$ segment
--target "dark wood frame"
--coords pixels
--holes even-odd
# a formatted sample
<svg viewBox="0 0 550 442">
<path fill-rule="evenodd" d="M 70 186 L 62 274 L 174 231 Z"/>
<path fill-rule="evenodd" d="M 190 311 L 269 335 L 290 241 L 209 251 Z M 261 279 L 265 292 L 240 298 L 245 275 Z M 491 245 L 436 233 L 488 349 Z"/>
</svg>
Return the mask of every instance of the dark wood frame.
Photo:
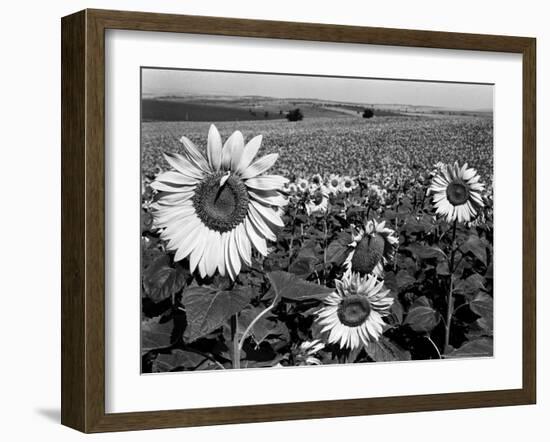
<svg viewBox="0 0 550 442">
<path fill-rule="evenodd" d="M 98 432 L 330 417 L 528 404 L 534 404 L 536 399 L 536 151 L 536 40 L 532 38 L 331 25 L 99 10 L 86 10 L 62 18 L 62 381 L 61 423 L 84 432 Z M 120 29 L 337 42 L 517 53 L 523 56 L 523 383 L 521 389 L 341 400 L 198 409 L 105 414 L 105 314 L 104 293 L 105 197 L 104 172 L 105 136 L 104 33 L 106 29 Z"/>
</svg>

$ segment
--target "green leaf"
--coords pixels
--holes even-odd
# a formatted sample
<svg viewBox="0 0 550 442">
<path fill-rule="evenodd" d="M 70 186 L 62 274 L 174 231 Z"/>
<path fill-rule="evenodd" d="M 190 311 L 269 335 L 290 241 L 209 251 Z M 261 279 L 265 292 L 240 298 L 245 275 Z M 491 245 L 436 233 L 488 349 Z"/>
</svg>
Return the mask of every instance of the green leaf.
<svg viewBox="0 0 550 442">
<path fill-rule="evenodd" d="M 282 271 L 274 271 L 276 272 L 271 272 L 267 275 L 271 282 L 274 295 L 290 300 L 299 301 L 309 299 L 314 299 L 321 300 L 333 292 L 333 290 L 325 286 L 309 282 L 299 279 L 296 275 Z"/>
<path fill-rule="evenodd" d="M 409 311 L 405 320 L 405 324 L 409 325 L 414 331 L 418 332 L 422 332 L 429 333 L 438 324 L 440 320 L 440 315 L 432 307 L 428 306 L 424 306 L 420 305 L 412 308 Z"/>
<path fill-rule="evenodd" d="M 436 271 L 438 275 L 442 276 L 446 276 L 450 275 L 450 271 L 448 262 L 446 261 L 442 261 L 440 262 L 439 262 L 436 268 Z"/>
<path fill-rule="evenodd" d="M 347 234 L 335 240 L 330 243 L 326 251 L 327 261 L 328 263 L 332 263 L 336 265 L 341 265 L 345 260 L 348 254 L 350 239 L 349 235 Z"/>
<path fill-rule="evenodd" d="M 193 352 L 190 352 L 179 349 L 173 349 L 169 354 L 159 354 L 153 363 L 153 372 L 167 372 L 172 371 L 175 369 L 181 369 L 194 370 L 199 364 L 203 367 L 203 364 L 214 365 L 213 363 L 203 356 Z"/>
<path fill-rule="evenodd" d="M 170 346 L 172 343 L 172 333 L 174 326 L 173 320 L 161 323 L 161 316 L 152 318 L 142 320 L 141 325 L 141 347 L 143 352 Z"/>
<path fill-rule="evenodd" d="M 294 274 L 301 278 L 307 278 L 315 270 L 315 266 L 318 262 L 318 258 L 315 256 L 299 256 L 291 265 L 289 268 L 289 271 Z"/>
<path fill-rule="evenodd" d="M 459 294 L 463 295 L 467 297 L 471 297 L 477 295 L 480 291 L 485 290 L 485 281 L 484 277 L 476 273 L 474 273 L 467 278 L 459 280 L 457 281 L 453 291 L 455 294 Z"/>
<path fill-rule="evenodd" d="M 460 250 L 464 253 L 471 253 L 480 261 L 485 265 L 487 264 L 486 242 L 482 239 L 475 235 L 471 235 L 466 242 L 461 245 Z"/>
<path fill-rule="evenodd" d="M 470 303 L 470 308 L 477 314 L 482 317 L 488 317 L 493 315 L 493 298 L 485 293 L 478 293 L 474 299 Z"/>
<path fill-rule="evenodd" d="M 391 318 L 393 318 L 394 322 L 392 323 L 396 324 L 400 324 L 403 322 L 404 310 L 404 309 L 400 301 L 396 299 L 394 299 L 394 301 L 392 305 L 390 310 L 391 314 Z"/>
<path fill-rule="evenodd" d="M 475 313 L 481 317 L 477 322 L 480 327 L 487 332 L 492 333 L 493 329 L 493 298 L 486 293 L 480 292 L 476 296 L 470 303 L 470 309 Z"/>
<path fill-rule="evenodd" d="M 396 285 L 399 290 L 402 290 L 407 288 L 412 285 L 416 282 L 416 279 L 408 273 L 408 272 L 404 270 L 401 270 L 397 273 L 396 278 Z"/>
<path fill-rule="evenodd" d="M 167 255 L 163 255 L 157 259 L 144 271 L 143 278 L 143 286 L 145 294 L 153 301 L 157 303 L 175 294 L 185 286 L 188 273 L 179 263 L 172 267 L 170 265 L 170 260 Z"/>
<path fill-rule="evenodd" d="M 482 337 L 477 339 L 467 342 L 459 348 L 453 351 L 444 357 L 446 358 L 481 357 L 488 357 L 493 355 L 493 339 L 490 337 Z"/>
<path fill-rule="evenodd" d="M 282 322 L 278 321 L 274 317 L 268 318 L 267 315 L 262 317 L 255 323 L 250 332 L 251 335 L 257 345 L 259 345 L 269 337 L 272 336 L 281 336 L 289 333 L 286 327 Z M 265 308 L 256 307 L 244 310 L 243 310 L 239 316 L 239 329 L 242 333 L 249 325 Z"/>
<path fill-rule="evenodd" d="M 400 361 L 411 360 L 411 354 L 387 338 L 383 336 L 378 341 L 369 343 L 369 344 L 365 349 L 369 357 L 376 362 L 381 362 Z"/>
<path fill-rule="evenodd" d="M 223 325 L 223 323 L 233 315 L 244 309 L 248 304 L 251 298 L 251 290 L 247 288 L 236 288 L 230 291 L 221 291 L 211 287 L 202 286 L 189 288 L 184 291 L 182 295 L 182 303 L 185 307 L 188 323 L 187 328 L 184 334 L 186 341 L 191 342 L 210 333 Z"/>
<path fill-rule="evenodd" d="M 416 279 L 406 270 L 400 270 L 397 274 L 390 272 L 386 273 L 384 282 L 384 286 L 395 292 L 398 293 L 402 292 L 416 283 Z"/>
<path fill-rule="evenodd" d="M 419 243 L 415 243 L 408 246 L 408 250 L 412 252 L 416 256 L 420 259 L 430 259 L 434 258 L 441 259 L 445 259 L 446 257 L 445 253 L 437 246 L 429 246 L 425 244 Z"/>
</svg>

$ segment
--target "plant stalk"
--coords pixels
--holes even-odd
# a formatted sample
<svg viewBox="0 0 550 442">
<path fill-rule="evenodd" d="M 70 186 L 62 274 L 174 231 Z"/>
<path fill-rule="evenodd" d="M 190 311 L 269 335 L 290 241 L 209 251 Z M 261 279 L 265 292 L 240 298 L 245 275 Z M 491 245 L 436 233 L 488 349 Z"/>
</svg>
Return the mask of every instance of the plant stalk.
<svg viewBox="0 0 550 442">
<path fill-rule="evenodd" d="M 240 352 L 238 336 L 237 330 L 238 326 L 237 314 L 231 316 L 231 332 L 233 347 L 233 369 L 240 369 Z"/>
<path fill-rule="evenodd" d="M 447 302 L 447 310 L 445 336 L 444 347 L 443 352 L 446 353 L 449 345 L 450 339 L 450 334 L 454 305 L 453 291 L 454 289 L 454 264 L 456 249 L 455 245 L 457 220 L 455 220 L 453 224 L 452 238 L 451 247 L 451 254 L 449 266 L 450 276 L 450 280 L 448 297 Z"/>
</svg>

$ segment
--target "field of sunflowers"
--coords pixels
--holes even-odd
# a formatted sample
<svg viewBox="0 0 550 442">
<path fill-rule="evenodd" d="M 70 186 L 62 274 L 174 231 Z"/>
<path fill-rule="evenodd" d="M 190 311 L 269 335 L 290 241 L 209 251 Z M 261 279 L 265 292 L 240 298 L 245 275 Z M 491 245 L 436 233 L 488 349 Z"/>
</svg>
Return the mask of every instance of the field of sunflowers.
<svg viewBox="0 0 550 442">
<path fill-rule="evenodd" d="M 493 284 L 492 119 L 479 117 L 418 117 L 338 118 L 310 118 L 294 124 L 283 120 L 214 123 L 180 122 L 147 122 L 142 124 L 142 208 L 141 227 L 142 257 L 142 373 L 356 363 L 491 356 L 493 351 Z"/>
</svg>

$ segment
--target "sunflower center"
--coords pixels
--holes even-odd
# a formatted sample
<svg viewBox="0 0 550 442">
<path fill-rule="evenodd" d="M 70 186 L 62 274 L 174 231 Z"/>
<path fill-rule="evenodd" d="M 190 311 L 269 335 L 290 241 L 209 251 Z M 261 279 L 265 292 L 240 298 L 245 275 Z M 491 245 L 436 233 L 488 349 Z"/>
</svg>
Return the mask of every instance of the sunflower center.
<svg viewBox="0 0 550 442">
<path fill-rule="evenodd" d="M 352 186 L 352 185 L 351 181 L 346 181 L 345 180 L 344 185 L 347 188 L 351 188 Z"/>
<path fill-rule="evenodd" d="M 339 183 L 340 182 L 336 179 L 332 179 L 334 180 L 331 180 L 331 185 L 334 187 L 338 187 Z"/>
<path fill-rule="evenodd" d="M 385 243 L 384 237 L 377 233 L 370 235 L 365 235 L 359 242 L 356 247 L 351 263 L 352 270 L 363 275 L 372 273 L 375 268 L 381 261 L 383 255 Z"/>
<path fill-rule="evenodd" d="M 197 215 L 205 225 L 211 229 L 222 233 L 231 230 L 239 225 L 247 215 L 249 202 L 249 198 L 247 190 L 242 180 L 234 175 L 230 175 L 222 186 L 221 184 L 221 178 L 225 175 L 222 171 L 208 176 L 199 183 L 197 187 L 192 201 Z"/>
<path fill-rule="evenodd" d="M 458 182 L 451 182 L 447 187 L 446 192 L 447 198 L 452 205 L 456 206 L 464 204 L 468 201 L 469 195 L 469 191 L 465 184 Z"/>
<path fill-rule="evenodd" d="M 351 327 L 355 327 L 364 323 L 370 315 L 371 307 L 366 297 L 359 295 L 353 295 L 345 298 L 339 306 L 337 312 L 340 322 L 345 325 Z"/>
<path fill-rule="evenodd" d="M 323 201 L 323 196 L 322 192 L 316 192 L 313 197 L 313 201 L 315 205 L 320 205 Z"/>
</svg>

